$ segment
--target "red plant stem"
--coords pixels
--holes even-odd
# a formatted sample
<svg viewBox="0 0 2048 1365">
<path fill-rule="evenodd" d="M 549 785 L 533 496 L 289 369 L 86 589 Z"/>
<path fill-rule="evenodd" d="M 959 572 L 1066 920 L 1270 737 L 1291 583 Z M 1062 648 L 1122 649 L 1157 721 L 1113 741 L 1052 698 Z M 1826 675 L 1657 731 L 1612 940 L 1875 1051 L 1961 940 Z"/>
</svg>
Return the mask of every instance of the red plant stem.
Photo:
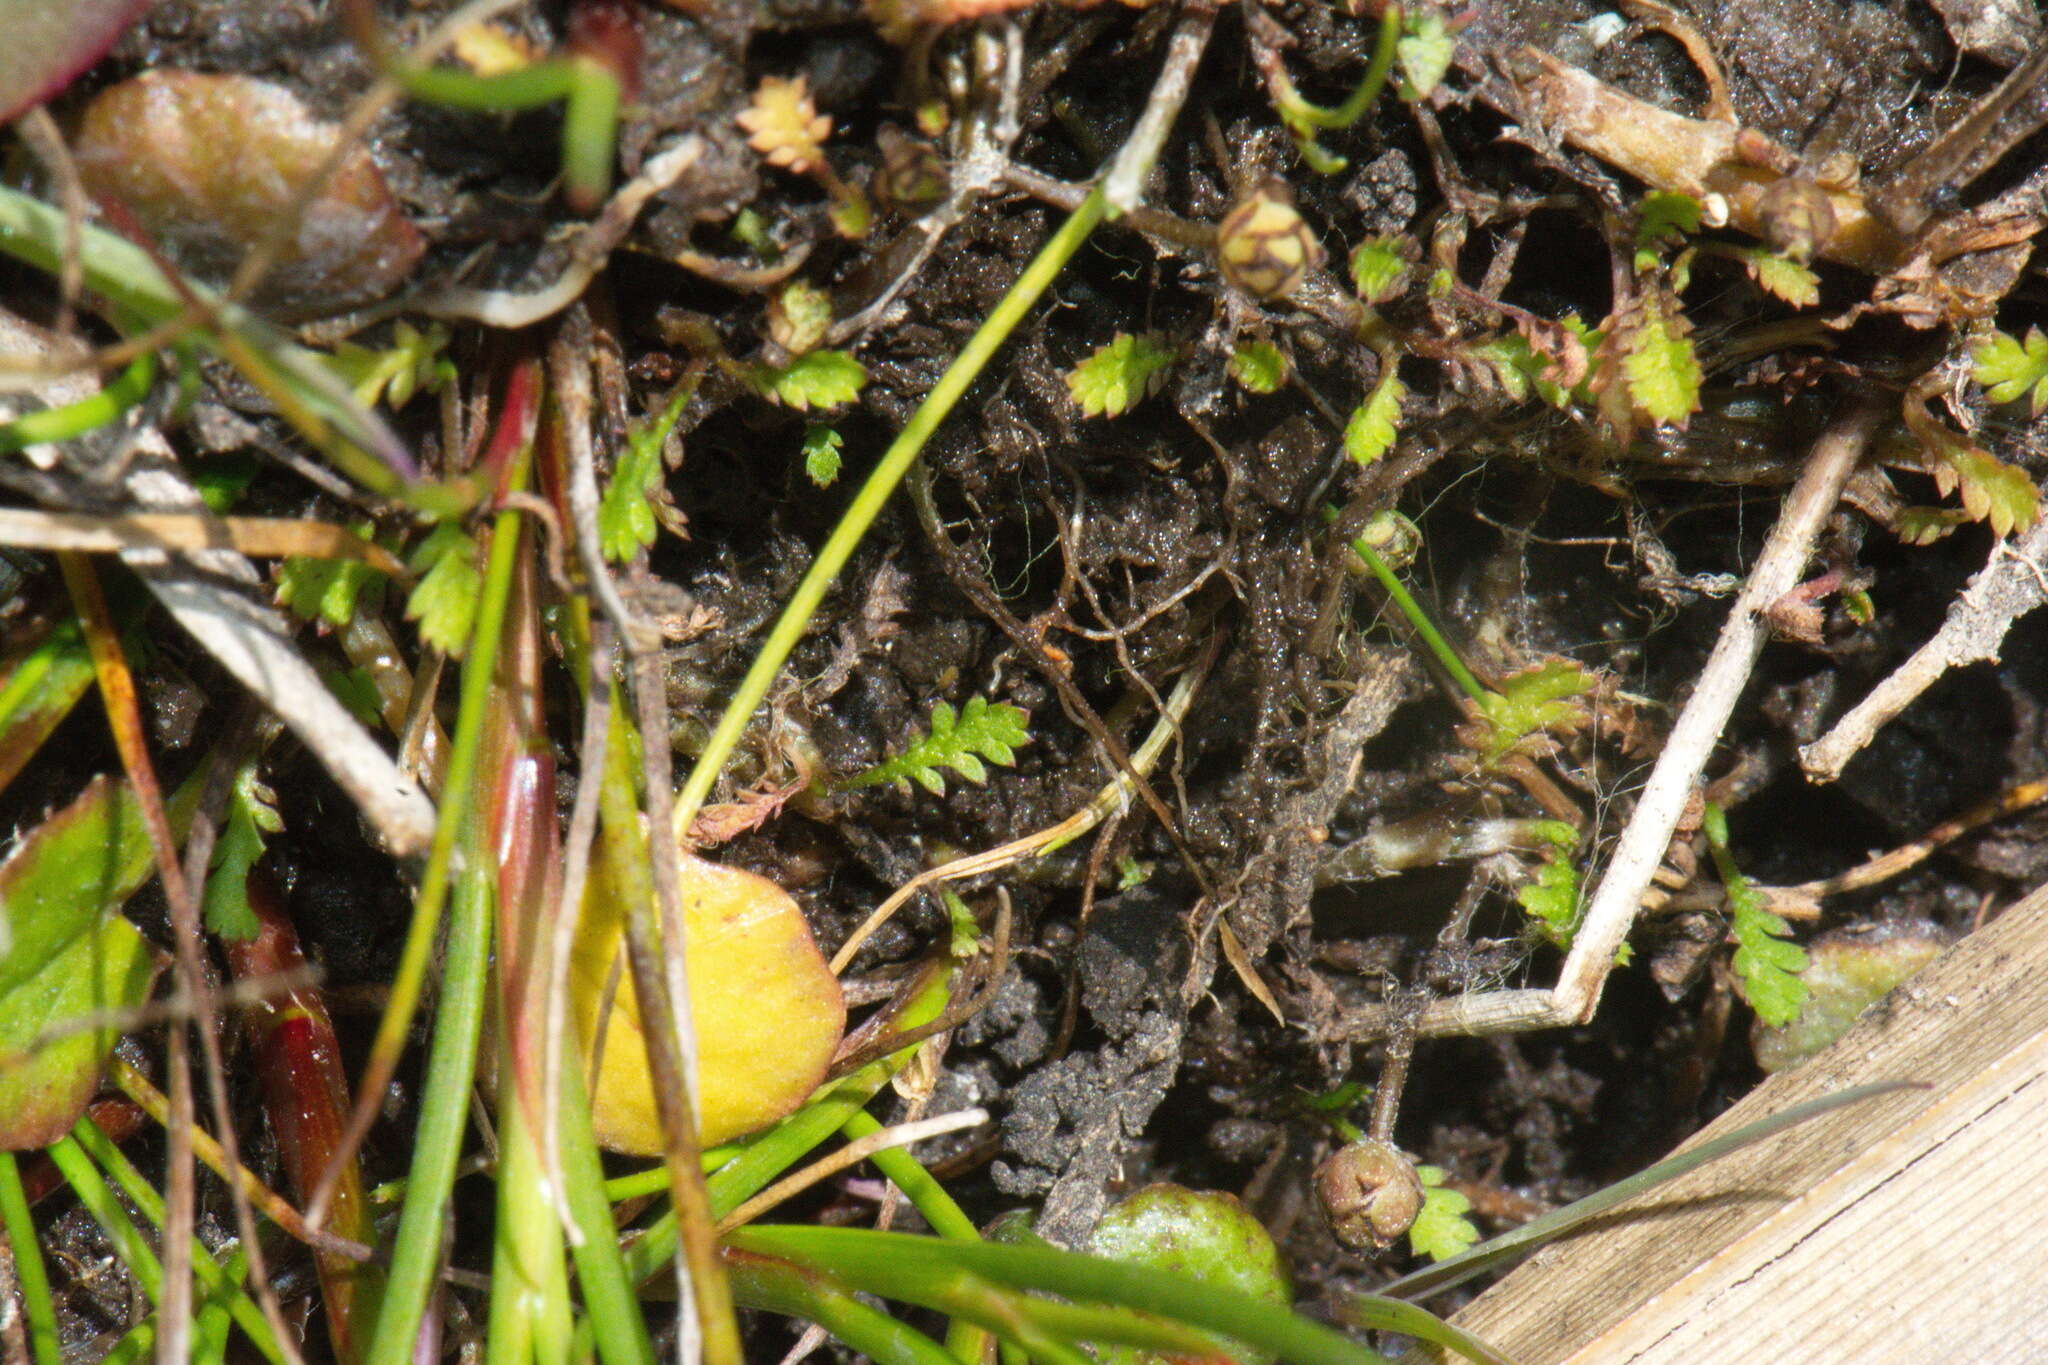
<svg viewBox="0 0 2048 1365">
<path fill-rule="evenodd" d="M 349 1110 L 346 1075 L 333 1022 L 318 987 L 301 986 L 247 1005 L 243 1014 L 281 1164 L 294 1197 L 303 1199 L 318 1181 L 336 1152 Z M 248 874 L 247 899 L 261 926 L 253 940 L 224 942 L 229 969 L 236 980 L 304 973 L 307 964 L 292 924 L 284 914 L 275 880 L 259 866 Z M 375 1271 L 333 1253 L 318 1253 L 316 1265 L 327 1310 L 329 1334 L 337 1359 L 346 1365 L 360 1358 L 360 1324 L 374 1318 Z M 351 1155 L 340 1167 L 325 1229 L 340 1236 L 367 1244 L 375 1240 L 359 1165 Z"/>
</svg>

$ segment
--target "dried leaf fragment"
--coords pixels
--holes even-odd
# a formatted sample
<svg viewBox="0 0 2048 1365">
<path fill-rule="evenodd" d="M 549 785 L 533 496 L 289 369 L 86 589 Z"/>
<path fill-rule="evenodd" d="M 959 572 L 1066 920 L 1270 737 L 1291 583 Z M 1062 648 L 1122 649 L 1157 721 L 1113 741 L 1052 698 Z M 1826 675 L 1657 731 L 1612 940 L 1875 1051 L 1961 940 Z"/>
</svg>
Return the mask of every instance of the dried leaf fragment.
<svg viewBox="0 0 2048 1365">
<path fill-rule="evenodd" d="M 74 150 L 81 176 L 93 196 L 122 204 L 165 252 L 195 274 L 223 281 L 292 209 L 300 190 L 333 153 L 342 134 L 339 126 L 317 118 L 286 88 L 254 78 L 163 69 L 149 72 L 104 90 L 86 109 Z M 366 149 L 355 148 L 343 156 L 330 179 L 306 206 L 258 295 L 258 301 L 300 312 L 333 310 L 384 296 L 405 280 L 425 250 L 424 239 L 404 214 Z"/>
</svg>

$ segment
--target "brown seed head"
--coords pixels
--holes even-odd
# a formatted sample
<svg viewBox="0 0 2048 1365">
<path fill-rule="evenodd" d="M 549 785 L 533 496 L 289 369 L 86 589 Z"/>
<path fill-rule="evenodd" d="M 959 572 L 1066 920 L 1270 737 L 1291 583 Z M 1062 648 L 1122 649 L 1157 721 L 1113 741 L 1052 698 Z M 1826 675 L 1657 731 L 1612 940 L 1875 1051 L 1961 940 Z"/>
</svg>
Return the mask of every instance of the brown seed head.
<svg viewBox="0 0 2048 1365">
<path fill-rule="evenodd" d="M 1424 1194 L 1422 1183 L 1412 1163 L 1390 1144 L 1368 1137 L 1342 1147 L 1319 1166 L 1315 1180 L 1318 1199 L 1334 1236 L 1347 1246 L 1357 1249 L 1385 1250 L 1406 1233 L 1422 1209 Z"/>
</svg>

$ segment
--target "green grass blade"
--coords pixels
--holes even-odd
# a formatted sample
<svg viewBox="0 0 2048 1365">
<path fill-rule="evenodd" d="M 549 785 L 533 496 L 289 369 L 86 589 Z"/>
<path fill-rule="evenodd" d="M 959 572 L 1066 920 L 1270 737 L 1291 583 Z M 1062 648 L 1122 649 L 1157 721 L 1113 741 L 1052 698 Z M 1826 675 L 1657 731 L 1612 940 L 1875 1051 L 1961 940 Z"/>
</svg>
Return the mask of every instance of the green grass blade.
<svg viewBox="0 0 2048 1365">
<path fill-rule="evenodd" d="M 27 1328 L 35 1365 L 61 1365 L 62 1355 L 49 1279 L 14 1152 L 0 1152 L 0 1215 L 11 1249 L 24 1305 Z"/>
<path fill-rule="evenodd" d="M 858 1299 L 830 1279 L 771 1258 L 728 1255 L 727 1264 L 736 1302 L 746 1307 L 769 1311 L 816 1323 L 842 1342 L 880 1365 L 963 1365 L 962 1361 L 927 1336 Z"/>
<path fill-rule="evenodd" d="M 1320 1324 L 1251 1297 L 1169 1272 L 1046 1248 L 946 1241 L 934 1238 L 861 1229 L 781 1226 L 750 1226 L 727 1235 L 729 1246 L 829 1271 L 855 1289 L 917 1301 L 943 1277 L 963 1270 L 1012 1289 L 1030 1290 L 1152 1313 L 1255 1347 L 1294 1365 L 1385 1365 L 1385 1358 Z"/>
<path fill-rule="evenodd" d="M 197 1283 L 207 1294 L 220 1297 L 228 1306 L 229 1312 L 266 1358 L 281 1365 L 285 1356 L 261 1310 L 252 1297 L 240 1287 L 240 1275 L 231 1278 L 196 1237 L 191 1242 L 191 1259 Z M 152 1224 L 161 1228 L 165 1214 L 163 1197 L 110 1138 L 87 1118 L 81 1118 L 67 1141 L 75 1141 L 83 1154 L 111 1175 L 123 1193 Z"/>
<path fill-rule="evenodd" d="M 490 872 L 478 865 L 459 877 L 453 899 L 441 994 L 415 1138 L 413 1159 L 384 1299 L 365 1365 L 408 1365 L 440 1258 L 441 1238 L 465 1130 L 486 992 L 492 916 Z"/>
<path fill-rule="evenodd" d="M 592 1134 L 590 1112 L 580 1068 L 570 1064 L 563 1069 L 559 1121 L 559 1156 L 567 1201 L 582 1237 L 572 1254 L 596 1351 L 603 1365 L 655 1365 L 656 1358 L 612 1218 L 610 1201 L 603 1181 L 601 1161 Z"/>
</svg>

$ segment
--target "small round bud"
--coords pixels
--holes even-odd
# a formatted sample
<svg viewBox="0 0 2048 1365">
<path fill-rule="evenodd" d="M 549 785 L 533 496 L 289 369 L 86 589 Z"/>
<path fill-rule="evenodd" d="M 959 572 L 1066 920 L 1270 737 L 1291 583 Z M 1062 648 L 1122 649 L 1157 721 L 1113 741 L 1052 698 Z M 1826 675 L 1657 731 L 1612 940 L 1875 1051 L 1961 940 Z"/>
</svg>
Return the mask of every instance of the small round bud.
<svg viewBox="0 0 2048 1365">
<path fill-rule="evenodd" d="M 1389 1143 L 1367 1138 L 1345 1145 L 1322 1163 L 1315 1176 L 1318 1199 L 1333 1234 L 1347 1247 L 1384 1251 L 1406 1233 L 1418 1217 L 1424 1201 L 1424 1188 L 1413 1164 Z"/>
<path fill-rule="evenodd" d="M 1773 183 L 1763 194 L 1757 208 L 1766 239 L 1774 250 L 1800 263 L 1806 263 L 1825 247 L 1835 231 L 1835 213 L 1828 194 L 1812 181 L 1798 176 L 1786 176 Z"/>
<path fill-rule="evenodd" d="M 1217 256 L 1221 274 L 1233 286 L 1260 299 L 1276 299 L 1298 287 L 1306 273 L 1322 263 L 1326 255 L 1310 228 L 1294 206 L 1292 194 L 1283 182 L 1269 179 L 1241 201 L 1224 218 L 1218 226 Z"/>
</svg>

